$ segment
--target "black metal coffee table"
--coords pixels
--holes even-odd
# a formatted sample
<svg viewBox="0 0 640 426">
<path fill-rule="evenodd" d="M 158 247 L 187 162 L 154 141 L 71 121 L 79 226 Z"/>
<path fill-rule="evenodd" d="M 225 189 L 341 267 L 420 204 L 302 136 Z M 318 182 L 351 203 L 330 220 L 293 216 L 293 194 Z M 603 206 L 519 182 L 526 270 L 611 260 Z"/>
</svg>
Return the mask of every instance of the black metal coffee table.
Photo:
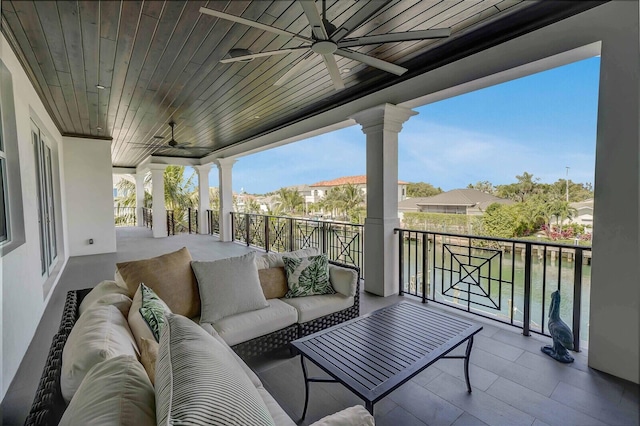
<svg viewBox="0 0 640 426">
<path fill-rule="evenodd" d="M 474 335 L 483 329 L 480 325 L 424 307 L 406 302 L 401 302 L 291 342 L 292 346 L 301 354 L 301 362 L 305 380 L 305 402 L 302 419 L 305 418 L 308 405 L 310 382 L 339 382 L 365 401 L 366 408 L 372 415 L 374 404 L 439 359 L 464 359 L 464 367 L 467 390 L 471 392 L 468 370 Z M 333 378 L 308 377 L 305 358 L 311 361 Z M 447 356 L 453 349 L 468 341 L 465 356 Z"/>
</svg>

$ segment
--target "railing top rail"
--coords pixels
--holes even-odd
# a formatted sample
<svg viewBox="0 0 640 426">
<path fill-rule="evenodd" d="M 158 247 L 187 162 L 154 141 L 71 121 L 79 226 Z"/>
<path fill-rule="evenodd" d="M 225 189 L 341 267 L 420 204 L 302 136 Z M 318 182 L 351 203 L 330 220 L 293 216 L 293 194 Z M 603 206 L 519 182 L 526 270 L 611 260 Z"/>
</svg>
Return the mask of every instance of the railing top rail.
<svg viewBox="0 0 640 426">
<path fill-rule="evenodd" d="M 428 231 L 402 228 L 394 228 L 394 233 L 398 233 L 399 231 L 408 232 L 412 232 L 422 234 L 431 234 L 457 238 L 480 239 L 501 242 L 536 245 L 537 246 L 542 246 L 542 245 L 551 247 L 575 249 L 578 248 L 584 250 L 591 250 L 592 246 L 585 246 L 568 244 L 528 240 L 518 239 L 514 238 L 510 239 L 506 238 L 475 235 L 470 235 L 432 231 Z"/>
<path fill-rule="evenodd" d="M 324 223 L 344 225 L 350 225 L 356 227 L 365 227 L 361 224 L 357 224 L 349 222 L 342 221 L 313 219 L 296 217 L 294 216 L 280 216 L 264 214 L 253 213 L 235 212 L 231 212 L 231 214 L 240 215 L 258 216 L 272 218 L 284 219 L 288 219 L 300 221 L 304 221 L 316 223 Z"/>
</svg>

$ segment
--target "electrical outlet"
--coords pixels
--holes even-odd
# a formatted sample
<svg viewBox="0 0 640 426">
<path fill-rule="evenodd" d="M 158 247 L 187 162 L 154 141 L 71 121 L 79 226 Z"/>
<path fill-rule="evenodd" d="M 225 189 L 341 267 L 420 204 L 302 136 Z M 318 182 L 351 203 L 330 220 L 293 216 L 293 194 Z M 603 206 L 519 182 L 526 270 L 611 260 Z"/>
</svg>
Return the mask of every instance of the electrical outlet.
<svg viewBox="0 0 640 426">
<path fill-rule="evenodd" d="M 94 242 L 94 240 L 93 239 L 89 239 L 89 243 L 91 246 Z"/>
</svg>

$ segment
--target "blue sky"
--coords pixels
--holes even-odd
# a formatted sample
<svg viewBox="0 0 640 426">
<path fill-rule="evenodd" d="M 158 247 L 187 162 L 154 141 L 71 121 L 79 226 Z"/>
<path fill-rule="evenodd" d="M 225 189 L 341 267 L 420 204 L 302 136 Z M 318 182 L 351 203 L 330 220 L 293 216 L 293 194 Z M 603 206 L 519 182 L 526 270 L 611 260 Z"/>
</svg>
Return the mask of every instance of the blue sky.
<svg viewBox="0 0 640 426">
<path fill-rule="evenodd" d="M 593 58 L 414 109 L 420 113 L 405 123 L 399 137 L 399 179 L 411 182 L 428 182 L 445 190 L 464 187 L 470 183 L 487 180 L 495 185 L 515 182 L 515 175 L 527 171 L 547 183 L 565 177 L 566 166 L 570 166 L 569 177 L 574 182 L 593 182 L 594 176 L 599 58 Z M 233 168 L 233 190 L 254 193 L 265 193 L 286 186 L 312 183 L 344 176 L 365 174 L 365 136 L 357 125 L 348 128 L 240 158 Z M 210 186 L 217 186 L 218 178 L 214 167 L 210 176 Z"/>
</svg>

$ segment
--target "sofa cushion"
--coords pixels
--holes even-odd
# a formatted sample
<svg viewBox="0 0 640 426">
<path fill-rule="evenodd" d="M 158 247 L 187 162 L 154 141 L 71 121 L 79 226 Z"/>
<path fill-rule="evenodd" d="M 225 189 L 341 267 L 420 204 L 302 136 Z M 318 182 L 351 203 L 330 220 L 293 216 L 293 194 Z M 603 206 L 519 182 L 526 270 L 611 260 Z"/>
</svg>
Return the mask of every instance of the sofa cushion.
<svg viewBox="0 0 640 426">
<path fill-rule="evenodd" d="M 343 425 L 374 426 L 375 423 L 374 418 L 362 405 L 355 405 L 357 406 L 350 407 L 333 414 L 325 417 L 313 423 L 311 426 L 332 426 Z"/>
<path fill-rule="evenodd" d="M 287 277 L 288 291 L 284 297 L 288 298 L 325 294 L 332 294 L 336 292 L 331 285 L 329 278 L 328 260 L 326 254 L 320 254 L 322 255 L 299 258 L 282 257 L 285 265 L 285 270 Z"/>
<path fill-rule="evenodd" d="M 284 297 L 288 290 L 287 279 L 284 267 L 277 267 L 275 268 L 259 269 L 258 272 L 260 284 L 266 299 L 280 298 Z"/>
<path fill-rule="evenodd" d="M 111 295 L 115 294 L 120 295 L 125 295 L 130 299 L 131 297 L 127 289 L 120 288 L 115 281 L 105 280 L 96 285 L 83 299 L 78 309 L 79 316 L 81 315 L 92 305 L 97 301 L 107 295 Z"/>
<path fill-rule="evenodd" d="M 284 255 L 291 258 L 296 258 L 312 256 L 321 254 L 318 248 L 306 248 L 289 252 L 279 253 L 275 252 L 271 252 L 267 253 L 262 256 L 267 262 L 269 268 L 280 267 L 284 267 L 284 263 L 282 259 Z"/>
<path fill-rule="evenodd" d="M 346 296 L 355 296 L 357 286 L 358 274 L 356 270 L 335 265 L 329 264 L 329 270 L 330 280 L 333 288 L 338 292 Z"/>
<path fill-rule="evenodd" d="M 159 343 L 154 340 L 150 339 L 142 338 L 139 348 L 141 353 L 140 360 L 152 384 L 155 384 L 155 373 L 157 357 L 158 355 Z"/>
<path fill-rule="evenodd" d="M 339 293 L 338 294 L 309 296 L 287 299 L 282 299 L 284 303 L 287 303 L 296 309 L 298 313 L 298 323 L 304 323 L 326 315 L 334 313 L 353 306 L 354 302 L 354 297 L 347 297 Z"/>
<path fill-rule="evenodd" d="M 294 426 L 296 425 L 268 391 L 267 392 L 261 383 L 256 389 L 268 409 L 270 414 L 273 419 L 275 424 L 279 426 Z"/>
<path fill-rule="evenodd" d="M 83 426 L 87 425 L 102 426 L 120 425 L 125 426 L 156 426 L 155 407 L 155 395 L 154 390 L 141 364 L 132 356 L 122 355 L 107 360 L 97 364 L 88 372 L 66 410 L 59 424 Z"/>
<path fill-rule="evenodd" d="M 191 256 L 186 247 L 177 251 L 149 259 L 119 263 L 117 264 L 118 270 L 126 284 L 132 298 L 141 282 L 154 290 L 159 297 L 168 305 L 172 312 L 189 317 L 197 316 L 200 312 L 200 300 L 197 284 L 191 268 Z"/>
<path fill-rule="evenodd" d="M 127 295 L 115 293 L 110 293 L 112 294 L 107 294 L 98 299 L 94 302 L 86 309 L 83 312 L 83 313 L 95 308 L 95 307 L 100 306 L 110 305 L 115 307 L 126 317 L 128 316 L 130 309 L 132 305 L 132 299 Z"/>
<path fill-rule="evenodd" d="M 144 284 L 141 284 L 135 294 L 128 317 L 128 323 L 138 346 L 140 348 L 142 338 L 159 341 L 159 333 L 157 339 L 150 325 L 140 312 L 143 307 L 143 294 L 142 289 Z M 155 298 L 147 292 L 144 301 L 145 312 L 151 310 L 157 315 L 158 311 L 167 312 L 171 312 L 168 306 L 154 292 Z M 165 317 L 157 320 L 162 323 Z M 154 291 L 145 286 L 143 287 L 152 292 Z"/>
<path fill-rule="evenodd" d="M 262 336 L 281 329 L 296 323 L 298 316 L 296 309 L 280 300 L 281 299 L 270 299 L 268 308 L 242 313 L 227 317 L 213 324 L 214 328 L 229 346 L 231 346 Z"/>
<path fill-rule="evenodd" d="M 166 314 L 167 323 L 162 332 L 156 368 L 156 406 L 157 424 L 205 424 L 274 425 L 268 410 L 255 387 L 244 373 L 241 367 L 223 345 L 192 321 L 187 318 L 173 314 Z"/>
<path fill-rule="evenodd" d="M 266 308 L 268 304 L 261 288 L 255 258 L 255 251 L 242 256 L 212 261 L 192 261 L 192 267 L 197 279 L 201 297 L 202 307 L 200 321 L 214 324 L 221 319 L 236 314 Z"/>
<path fill-rule="evenodd" d="M 80 316 L 72 330 L 63 349 L 61 379 L 61 391 L 66 402 L 70 401 L 90 369 L 100 362 L 121 355 L 137 356 L 137 348 L 126 319 L 116 307 L 108 305 L 94 307 L 86 311 L 84 315 Z"/>
</svg>

